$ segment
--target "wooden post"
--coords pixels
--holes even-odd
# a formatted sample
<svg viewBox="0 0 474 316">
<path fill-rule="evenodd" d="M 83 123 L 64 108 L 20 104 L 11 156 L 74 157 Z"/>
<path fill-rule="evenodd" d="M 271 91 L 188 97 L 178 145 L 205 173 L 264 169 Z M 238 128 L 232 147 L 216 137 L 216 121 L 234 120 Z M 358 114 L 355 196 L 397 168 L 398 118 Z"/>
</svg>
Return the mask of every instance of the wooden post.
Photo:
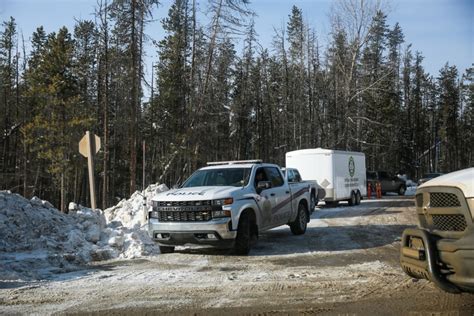
<svg viewBox="0 0 474 316">
<path fill-rule="evenodd" d="M 89 153 L 87 159 L 88 157 L 88 168 L 90 191 L 91 207 L 92 209 L 96 209 L 96 207 L 97 209 L 95 192 L 96 192 L 95 188 L 94 167 L 94 159 L 93 155 L 95 154 L 95 142 L 92 137 L 92 134 L 88 131 L 86 132 L 86 136 L 88 139 L 88 151 Z"/>
<path fill-rule="evenodd" d="M 100 149 L 100 138 L 93 134 L 86 130 L 86 134 L 79 143 L 79 151 L 83 156 L 88 158 L 88 163 L 89 183 L 90 191 L 91 209 L 97 209 L 96 200 L 95 190 L 94 167 L 94 156 Z"/>
</svg>

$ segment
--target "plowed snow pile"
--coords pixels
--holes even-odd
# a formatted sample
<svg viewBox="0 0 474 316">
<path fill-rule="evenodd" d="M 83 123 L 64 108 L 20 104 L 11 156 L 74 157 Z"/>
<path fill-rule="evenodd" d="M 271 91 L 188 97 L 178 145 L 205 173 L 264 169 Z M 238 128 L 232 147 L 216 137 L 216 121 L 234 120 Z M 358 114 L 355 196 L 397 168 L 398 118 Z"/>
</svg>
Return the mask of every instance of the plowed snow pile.
<svg viewBox="0 0 474 316">
<path fill-rule="evenodd" d="M 71 271 L 88 262 L 116 258 L 132 258 L 150 254 L 159 253 L 158 248 L 147 235 L 147 231 L 143 201 L 143 195 L 149 201 L 153 195 L 169 189 L 164 185 L 151 185 L 143 193 L 135 192 L 129 200 L 123 200 L 115 206 L 104 211 L 90 209 L 70 203 L 70 214 L 63 214 L 55 208 L 48 202 L 35 197 L 30 200 L 8 191 L 0 191 L 0 280 L 26 280 L 47 278 L 51 274 Z"/>
</svg>

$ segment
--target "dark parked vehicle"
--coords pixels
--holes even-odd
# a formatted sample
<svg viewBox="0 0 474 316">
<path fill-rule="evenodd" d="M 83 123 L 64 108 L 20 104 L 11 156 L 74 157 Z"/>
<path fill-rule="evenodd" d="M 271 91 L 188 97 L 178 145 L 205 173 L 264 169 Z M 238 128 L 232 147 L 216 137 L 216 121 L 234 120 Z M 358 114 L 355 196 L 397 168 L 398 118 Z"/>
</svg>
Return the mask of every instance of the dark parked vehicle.
<svg viewBox="0 0 474 316">
<path fill-rule="evenodd" d="M 443 175 L 443 173 L 428 173 L 423 176 L 423 177 L 418 180 L 418 185 L 420 185 L 430 180 L 439 176 Z"/>
<path fill-rule="evenodd" d="M 398 177 L 387 172 L 383 171 L 367 171 L 367 183 L 371 184 L 372 191 L 375 191 L 375 186 L 378 181 L 381 185 L 382 195 L 388 192 L 392 192 L 397 193 L 400 195 L 404 195 L 406 190 L 406 182 Z"/>
</svg>

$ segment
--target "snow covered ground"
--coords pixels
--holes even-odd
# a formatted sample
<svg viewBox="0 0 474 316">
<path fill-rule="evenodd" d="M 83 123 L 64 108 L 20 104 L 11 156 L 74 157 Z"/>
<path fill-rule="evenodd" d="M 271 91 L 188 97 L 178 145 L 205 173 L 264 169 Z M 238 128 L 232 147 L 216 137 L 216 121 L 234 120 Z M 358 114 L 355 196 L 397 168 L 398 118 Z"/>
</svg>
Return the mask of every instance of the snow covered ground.
<svg viewBox="0 0 474 316">
<path fill-rule="evenodd" d="M 48 258 L 57 246 L 66 249 L 69 243 L 64 241 L 46 245 L 44 241 L 26 250 L 9 243 L 17 238 L 10 237 L 2 247 L 15 247 L 15 251 L 2 253 L 2 257 L 10 256 L 10 262 L 31 262 L 33 270 L 38 268 L 33 261 L 42 258 L 52 267 L 58 267 L 60 273 L 38 273 L 46 279 L 17 280 L 26 276 L 26 267 L 19 267 L 9 281 L 4 279 L 6 261 L 1 258 L 0 297 L 0 313 L 44 314 L 61 313 L 104 313 L 111 314 L 156 313 L 180 315 L 203 314 L 284 314 L 307 313 L 340 314 L 381 314 L 440 313 L 459 314 L 474 310 L 473 296 L 445 294 L 426 281 L 414 282 L 402 272 L 399 263 L 399 244 L 402 230 L 417 224 L 413 197 L 387 196 L 380 200 L 364 200 L 361 205 L 352 207 L 343 202 L 339 207 L 330 208 L 321 203 L 313 213 L 305 235 L 294 236 L 286 225 L 263 233 L 248 257 L 230 256 L 226 251 L 211 249 L 180 247 L 174 254 L 158 255 L 152 246 L 141 248 L 133 242 L 140 239 L 144 218 L 139 216 L 141 203 L 139 196 L 135 195 L 133 199 L 123 201 L 121 205 L 105 211 L 103 215 L 86 220 L 93 226 L 75 218 L 93 216 L 86 211 L 83 215 L 73 214 L 68 217 L 54 211 L 56 222 L 63 220 L 72 232 L 77 230 L 77 242 L 87 243 L 94 249 L 109 249 L 115 259 L 103 261 L 93 261 L 85 267 L 67 272 Z M 112 230 L 94 243 L 98 236 L 94 234 L 94 225 Z M 36 212 L 51 212 L 50 207 L 35 206 Z M 24 207 L 33 202 L 15 196 L 16 202 L 24 203 Z M 115 236 L 123 236 L 123 246 L 120 241 L 109 242 Z M 61 229 L 56 232 L 60 237 L 67 233 Z M 134 231 L 137 238 L 132 237 Z"/>
<path fill-rule="evenodd" d="M 134 258 L 159 254 L 159 247 L 148 237 L 145 216 L 147 208 L 144 201 L 150 201 L 152 196 L 168 189 L 165 185 L 151 185 L 143 192 L 136 192 L 127 200 L 122 200 L 116 206 L 103 210 L 95 210 L 69 203 L 70 214 L 62 214 L 48 202 L 35 197 L 29 200 L 19 195 L 6 191 L 0 191 L 0 280 L 22 281 L 47 279 L 59 273 L 74 271 L 93 261 L 100 261 L 117 258 Z M 331 214 L 336 214 L 340 212 L 351 213 L 360 208 L 356 207 L 345 208 L 343 203 L 340 207 L 331 210 Z M 413 195 L 416 190 L 416 185 L 407 189 L 407 196 Z M 323 220 L 309 225 L 325 225 Z M 317 214 L 324 214 L 324 206 Z M 272 252 L 270 247 L 265 250 L 267 254 Z M 278 252 L 282 250 L 284 243 L 279 246 Z M 363 203 L 373 203 L 373 199 Z M 273 230 L 287 229 L 284 227 Z"/>
</svg>

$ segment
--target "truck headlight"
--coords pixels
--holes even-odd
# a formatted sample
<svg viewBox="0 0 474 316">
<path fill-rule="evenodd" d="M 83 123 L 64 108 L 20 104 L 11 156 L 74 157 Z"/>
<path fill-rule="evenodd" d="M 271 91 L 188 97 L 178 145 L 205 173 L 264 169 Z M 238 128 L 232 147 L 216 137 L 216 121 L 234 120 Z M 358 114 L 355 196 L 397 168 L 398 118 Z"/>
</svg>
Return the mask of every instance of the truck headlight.
<svg viewBox="0 0 474 316">
<path fill-rule="evenodd" d="M 150 212 L 149 213 L 149 218 L 159 218 L 158 211 L 152 211 Z"/>
<path fill-rule="evenodd" d="M 468 206 L 469 207 L 472 218 L 474 219 L 474 198 L 469 198 L 467 199 L 466 199 Z"/>
<path fill-rule="evenodd" d="M 215 210 L 217 211 L 212 211 L 212 217 L 215 218 L 231 217 L 231 211 L 229 210 Z"/>
<path fill-rule="evenodd" d="M 221 199 L 213 200 L 212 203 L 214 205 L 221 206 L 225 205 L 229 205 L 233 203 L 233 198 L 224 198 L 226 199 Z"/>
</svg>

